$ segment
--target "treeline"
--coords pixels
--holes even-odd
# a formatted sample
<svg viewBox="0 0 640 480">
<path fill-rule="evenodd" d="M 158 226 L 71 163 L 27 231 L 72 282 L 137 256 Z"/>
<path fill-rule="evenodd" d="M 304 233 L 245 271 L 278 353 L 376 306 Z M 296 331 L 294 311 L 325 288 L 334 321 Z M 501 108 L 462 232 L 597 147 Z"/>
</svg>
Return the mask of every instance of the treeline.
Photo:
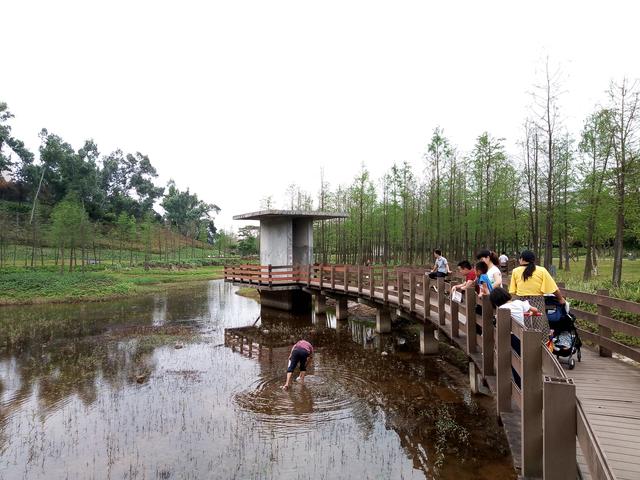
<svg viewBox="0 0 640 480">
<path fill-rule="evenodd" d="M 472 257 L 479 248 L 488 248 L 513 254 L 527 248 L 534 250 L 547 268 L 559 257 L 557 268 L 571 269 L 570 258 L 579 251 L 587 254 L 584 280 L 590 279 L 598 261 L 598 254 L 608 250 L 614 258 L 613 285 L 619 286 L 625 249 L 637 249 L 640 243 L 640 156 L 638 111 L 639 92 L 637 83 L 612 83 L 603 105 L 586 118 L 581 132 L 575 139 L 563 127 L 558 101 L 559 84 L 549 74 L 537 93 L 530 117 L 523 123 L 520 152 L 506 153 L 504 140 L 486 132 L 479 134 L 471 152 L 461 152 L 439 127 L 435 129 L 426 147 L 423 170 L 412 168 L 408 163 L 394 164 L 381 179 L 372 179 L 364 164 L 352 183 L 331 188 L 322 175 L 321 186 L 315 206 L 309 196 L 294 185 L 289 188 L 287 206 L 295 208 L 316 208 L 349 213 L 349 219 L 318 222 L 315 235 L 316 261 L 392 263 L 396 264 L 430 264 L 432 248 L 441 248 L 451 260 Z"/>
<path fill-rule="evenodd" d="M 94 140 L 88 140 L 77 150 L 59 136 L 44 129 L 40 132 L 39 160 L 12 132 L 11 123 L 13 116 L 6 103 L 0 102 L 0 266 L 7 264 L 13 249 L 14 265 L 18 245 L 31 247 L 31 258 L 24 261 L 31 266 L 44 263 L 43 245 L 56 247 L 55 263 L 63 266 L 66 258 L 70 269 L 80 261 L 97 261 L 99 247 L 145 251 L 145 259 L 154 254 L 159 258 L 168 258 L 169 252 L 177 252 L 178 259 L 184 247 L 216 250 L 216 241 L 221 240 L 227 250 L 236 243 L 216 229 L 213 217 L 220 210 L 216 205 L 204 202 L 188 190 L 182 192 L 172 180 L 165 188 L 156 185 L 157 173 L 148 156 L 141 153 L 125 153 L 120 150 L 101 155 Z M 119 263 L 132 262 L 133 252 L 128 259 L 119 258 Z M 154 211 L 156 204 L 162 206 L 163 214 Z"/>
</svg>

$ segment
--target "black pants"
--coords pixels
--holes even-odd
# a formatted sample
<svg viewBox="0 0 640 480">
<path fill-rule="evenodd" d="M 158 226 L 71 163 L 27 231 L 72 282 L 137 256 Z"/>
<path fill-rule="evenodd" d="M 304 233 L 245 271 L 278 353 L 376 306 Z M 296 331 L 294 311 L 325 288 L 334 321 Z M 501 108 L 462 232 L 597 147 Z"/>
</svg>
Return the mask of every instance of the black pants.
<svg viewBox="0 0 640 480">
<path fill-rule="evenodd" d="M 287 373 L 292 373 L 295 369 L 298 363 L 300 363 L 300 372 L 306 372 L 306 364 L 309 353 L 306 349 L 294 349 L 291 354 L 291 358 L 287 369 Z"/>
<path fill-rule="evenodd" d="M 436 271 L 437 272 L 431 272 L 428 274 L 429 278 L 434 279 L 440 277 L 446 277 L 446 275 L 445 273 Z"/>
</svg>

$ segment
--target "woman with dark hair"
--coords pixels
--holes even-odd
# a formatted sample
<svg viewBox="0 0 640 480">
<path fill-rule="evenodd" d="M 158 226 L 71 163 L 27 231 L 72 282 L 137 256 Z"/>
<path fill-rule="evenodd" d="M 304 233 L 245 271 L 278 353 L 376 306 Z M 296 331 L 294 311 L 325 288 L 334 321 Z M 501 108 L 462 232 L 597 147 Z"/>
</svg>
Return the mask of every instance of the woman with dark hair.
<svg viewBox="0 0 640 480">
<path fill-rule="evenodd" d="M 487 249 L 478 252 L 477 256 L 477 260 L 482 261 L 487 264 L 488 268 L 487 275 L 491 281 L 492 287 L 497 288 L 502 286 L 502 274 L 500 268 L 498 267 L 499 263 L 499 259 L 496 253 Z"/>
<path fill-rule="evenodd" d="M 545 312 L 545 307 L 543 295 L 554 294 L 560 304 L 565 304 L 565 300 L 551 275 L 545 268 L 535 264 L 535 254 L 530 251 L 523 251 L 520 256 L 519 261 L 520 266 L 516 268 L 512 271 L 511 281 L 508 293 L 515 294 L 523 300 L 528 300 L 530 304 L 542 312 Z M 541 324 L 533 327 L 543 332 L 548 332 L 548 325 Z M 534 317 L 539 319 L 547 317 Z"/>
</svg>

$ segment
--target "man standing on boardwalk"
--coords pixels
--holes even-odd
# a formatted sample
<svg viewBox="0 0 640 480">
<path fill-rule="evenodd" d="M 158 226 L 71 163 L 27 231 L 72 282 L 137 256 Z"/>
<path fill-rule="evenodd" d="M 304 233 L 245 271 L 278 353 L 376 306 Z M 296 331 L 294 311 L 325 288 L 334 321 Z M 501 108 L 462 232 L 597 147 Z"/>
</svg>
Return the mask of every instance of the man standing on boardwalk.
<svg viewBox="0 0 640 480">
<path fill-rule="evenodd" d="M 299 362 L 300 365 L 300 375 L 297 381 L 304 384 L 304 378 L 306 374 L 306 368 L 307 360 L 312 358 L 314 350 L 310 342 L 303 339 L 301 339 L 293 346 L 289 356 L 289 361 L 287 371 L 286 383 L 281 387 L 285 390 L 289 389 L 293 373 Z"/>
</svg>

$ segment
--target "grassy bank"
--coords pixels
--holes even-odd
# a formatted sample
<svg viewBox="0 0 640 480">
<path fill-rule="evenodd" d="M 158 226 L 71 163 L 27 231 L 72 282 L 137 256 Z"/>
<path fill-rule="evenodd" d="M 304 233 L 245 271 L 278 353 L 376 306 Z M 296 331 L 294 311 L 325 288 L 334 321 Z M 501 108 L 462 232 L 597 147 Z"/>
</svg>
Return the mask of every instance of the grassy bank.
<svg viewBox="0 0 640 480">
<path fill-rule="evenodd" d="M 246 288 L 241 288 L 236 291 L 237 295 L 252 299 L 258 302 L 259 304 L 260 300 L 260 295 L 257 289 L 249 287 L 244 287 Z"/>
<path fill-rule="evenodd" d="M 42 268 L 35 270 L 21 269 L 17 268 L 0 272 L 0 305 L 60 302 L 97 301 L 143 294 L 166 289 L 171 286 L 192 282 L 223 278 L 223 266 L 200 266 L 191 268 L 154 268 L 147 270 L 141 267 L 108 269 L 104 268 L 60 274 L 56 268 Z"/>
</svg>

